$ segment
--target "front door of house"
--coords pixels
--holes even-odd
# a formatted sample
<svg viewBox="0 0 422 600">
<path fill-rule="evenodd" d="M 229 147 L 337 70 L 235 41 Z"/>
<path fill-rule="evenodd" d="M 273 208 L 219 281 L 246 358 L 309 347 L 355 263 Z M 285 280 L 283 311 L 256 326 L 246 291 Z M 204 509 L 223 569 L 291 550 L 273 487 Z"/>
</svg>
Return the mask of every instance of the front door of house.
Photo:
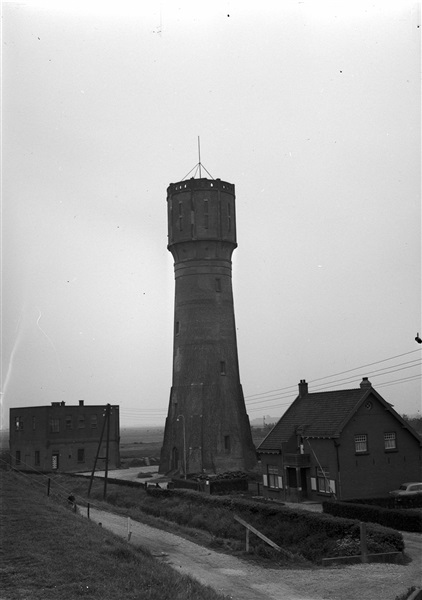
<svg viewBox="0 0 422 600">
<path fill-rule="evenodd" d="M 59 466 L 59 453 L 53 453 L 52 456 L 52 470 L 58 470 Z"/>
</svg>

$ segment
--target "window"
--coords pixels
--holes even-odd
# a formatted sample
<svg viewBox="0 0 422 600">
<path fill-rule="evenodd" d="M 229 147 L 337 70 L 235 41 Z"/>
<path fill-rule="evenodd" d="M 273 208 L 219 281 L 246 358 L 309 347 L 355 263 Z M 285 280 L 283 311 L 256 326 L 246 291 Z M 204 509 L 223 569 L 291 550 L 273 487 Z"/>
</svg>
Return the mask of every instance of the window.
<svg viewBox="0 0 422 600">
<path fill-rule="evenodd" d="M 231 229 L 231 206 L 232 205 L 228 204 L 228 230 L 230 233 Z"/>
<path fill-rule="evenodd" d="M 275 489 L 279 489 L 279 477 L 278 475 L 279 471 L 277 466 L 273 465 L 268 465 L 267 467 L 268 487 Z"/>
<path fill-rule="evenodd" d="M 21 453 L 18 449 L 15 454 L 16 464 L 16 465 L 20 465 L 21 463 Z"/>
<path fill-rule="evenodd" d="M 81 414 L 78 418 L 78 429 L 82 429 L 85 428 L 85 417 L 82 415 Z"/>
<path fill-rule="evenodd" d="M 34 461 L 35 466 L 39 466 L 40 464 L 40 451 L 36 450 L 35 452 Z"/>
<path fill-rule="evenodd" d="M 220 278 L 216 278 L 215 281 L 215 288 L 216 292 L 220 293 L 222 291 L 221 284 L 221 280 Z"/>
<path fill-rule="evenodd" d="M 92 429 L 96 429 L 98 424 L 97 415 L 91 415 L 91 427 Z"/>
<path fill-rule="evenodd" d="M 220 374 L 222 375 L 226 375 L 226 362 L 224 361 L 220 361 Z"/>
<path fill-rule="evenodd" d="M 355 452 L 358 453 L 365 453 L 368 451 L 367 436 L 366 434 L 358 434 L 360 435 L 355 435 Z"/>
<path fill-rule="evenodd" d="M 66 430 L 72 430 L 72 416 L 68 415 L 67 417 L 66 415 Z"/>
<path fill-rule="evenodd" d="M 85 460 L 85 455 L 83 447 L 82 449 L 77 449 L 77 459 L 78 463 L 83 463 Z"/>
<path fill-rule="evenodd" d="M 179 230 L 182 231 L 183 229 L 183 207 L 182 202 L 179 202 L 178 206 L 179 208 Z"/>
<path fill-rule="evenodd" d="M 331 490 L 329 478 L 329 472 L 327 468 L 323 467 L 318 467 L 317 470 L 317 488 L 319 492 L 324 493 L 331 493 Z"/>
<path fill-rule="evenodd" d="M 175 324 L 175 335 L 179 335 L 180 331 L 180 323 L 178 320 Z"/>
<path fill-rule="evenodd" d="M 19 431 L 23 430 L 23 419 L 19 416 L 17 417 L 15 417 L 15 431 Z"/>
<path fill-rule="evenodd" d="M 230 437 L 231 436 L 227 435 L 225 436 L 224 437 L 224 447 L 226 452 L 230 452 L 231 447 L 230 442 Z"/>
<path fill-rule="evenodd" d="M 388 433 L 384 433 L 384 446 L 385 450 L 396 450 L 397 447 L 396 442 L 396 433 L 394 432 L 386 432 Z"/>
<path fill-rule="evenodd" d="M 49 424 L 49 428 L 50 432 L 55 432 L 53 433 L 59 432 L 60 428 L 60 423 L 59 419 L 51 418 Z"/>
<path fill-rule="evenodd" d="M 209 212 L 208 199 L 204 199 L 204 228 L 207 229 L 208 229 L 209 225 Z"/>
</svg>

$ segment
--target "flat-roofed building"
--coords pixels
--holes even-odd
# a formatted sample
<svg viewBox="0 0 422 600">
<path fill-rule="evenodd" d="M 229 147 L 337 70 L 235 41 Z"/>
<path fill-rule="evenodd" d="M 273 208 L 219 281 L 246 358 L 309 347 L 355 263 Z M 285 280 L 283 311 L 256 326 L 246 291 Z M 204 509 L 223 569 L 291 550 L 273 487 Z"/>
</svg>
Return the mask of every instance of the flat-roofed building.
<svg viewBox="0 0 422 600">
<path fill-rule="evenodd" d="M 86 405 L 81 399 L 77 405 L 67 405 L 63 402 L 54 402 L 50 405 L 33 407 L 10 408 L 10 421 L 9 442 L 12 467 L 23 471 L 62 472 L 91 471 L 98 452 L 97 470 L 105 470 L 108 440 L 108 469 L 118 468 L 120 463 L 119 444 L 120 437 L 119 426 L 119 406 L 115 405 Z M 109 406 L 109 423 L 106 418 Z"/>
</svg>

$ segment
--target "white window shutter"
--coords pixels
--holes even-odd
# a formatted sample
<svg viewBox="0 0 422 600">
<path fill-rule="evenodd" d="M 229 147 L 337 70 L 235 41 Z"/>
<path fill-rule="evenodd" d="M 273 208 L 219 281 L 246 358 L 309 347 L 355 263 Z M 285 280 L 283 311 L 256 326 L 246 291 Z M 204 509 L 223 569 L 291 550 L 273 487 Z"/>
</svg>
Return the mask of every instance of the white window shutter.
<svg viewBox="0 0 422 600">
<path fill-rule="evenodd" d="M 266 474 L 263 474 L 263 485 L 266 487 L 268 487 L 268 478 Z"/>
<path fill-rule="evenodd" d="M 317 489 L 317 485 L 316 478 L 312 477 L 311 478 L 311 490 L 316 491 Z"/>
<path fill-rule="evenodd" d="M 330 486 L 330 491 L 335 494 L 336 493 L 336 489 L 335 480 L 329 480 Z"/>
<path fill-rule="evenodd" d="M 283 489 L 283 478 L 280 476 L 278 476 L 278 487 L 281 489 Z"/>
</svg>

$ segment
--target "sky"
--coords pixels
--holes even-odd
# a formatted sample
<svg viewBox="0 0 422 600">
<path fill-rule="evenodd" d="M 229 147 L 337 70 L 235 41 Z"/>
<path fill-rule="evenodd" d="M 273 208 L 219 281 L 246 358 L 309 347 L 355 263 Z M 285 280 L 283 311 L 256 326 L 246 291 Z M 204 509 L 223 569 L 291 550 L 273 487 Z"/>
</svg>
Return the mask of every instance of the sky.
<svg viewBox="0 0 422 600">
<path fill-rule="evenodd" d="M 122 427 L 165 425 L 172 377 L 174 285 L 173 259 L 167 249 L 166 191 L 168 184 L 182 180 L 198 162 L 198 135 L 201 143 L 201 162 L 211 175 L 235 184 L 238 246 L 233 256 L 233 285 L 241 383 L 250 420 L 281 416 L 296 396 L 299 379 L 309 381 L 309 391 L 356 388 L 364 375 L 399 414 L 421 414 L 421 347 L 414 338 L 421 329 L 421 174 L 420 5 L 411 1 L 235 1 L 65 2 L 2 2 L 2 186 L 1 190 L 2 428 L 7 427 L 9 407 L 38 406 L 61 400 L 69 404 L 119 404 Z"/>
</svg>

